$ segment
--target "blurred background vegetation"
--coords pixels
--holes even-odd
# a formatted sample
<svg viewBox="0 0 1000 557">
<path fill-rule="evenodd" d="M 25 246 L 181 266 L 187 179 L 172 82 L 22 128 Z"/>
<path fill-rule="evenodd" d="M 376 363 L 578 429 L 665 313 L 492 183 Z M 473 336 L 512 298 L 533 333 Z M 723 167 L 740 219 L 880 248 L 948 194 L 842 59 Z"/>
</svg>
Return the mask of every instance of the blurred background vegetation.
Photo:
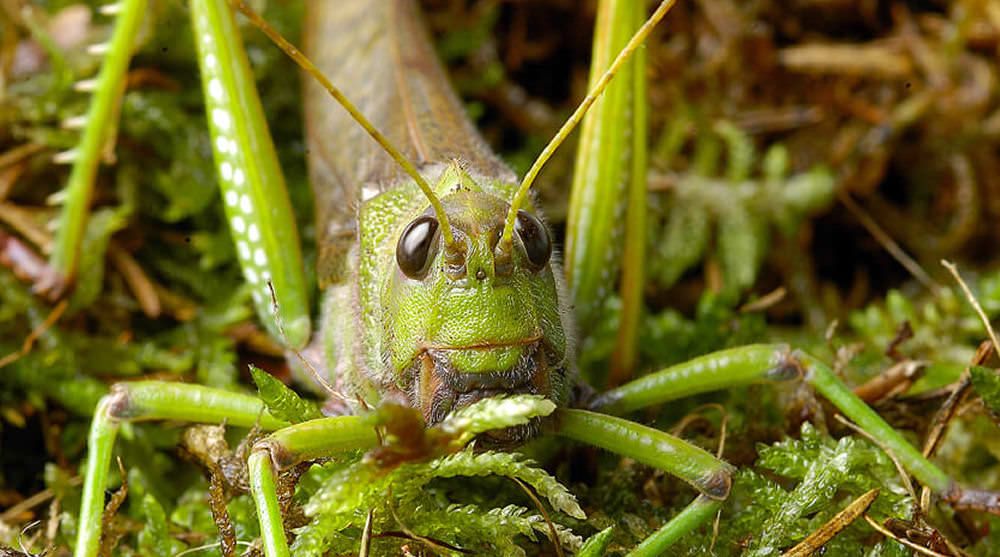
<svg viewBox="0 0 1000 557">
<path fill-rule="evenodd" d="M 853 387 L 897 367 L 915 374 L 870 402 L 919 447 L 932 418 L 985 337 L 985 329 L 938 260 L 955 260 L 991 320 L 1000 316 L 1000 94 L 1000 2 L 992 0 L 890 2 L 877 0 L 680 0 L 649 40 L 650 141 L 648 257 L 639 374 L 716 349 L 764 340 L 788 342 L 819 354 Z M 99 173 L 77 286 L 59 302 L 44 295 L 46 275 L 24 271 L 25 253 L 46 254 L 68 167 L 53 161 L 80 138 L 64 121 L 84 112 L 90 97 L 72 85 L 95 74 L 100 60 L 86 46 L 108 38 L 111 20 L 90 4 L 61 0 L 0 0 L 0 332 L 0 510 L 0 543 L 39 554 L 46 545 L 62 556 L 74 533 L 88 418 L 111 382 L 139 377 L 186 380 L 231 389 L 252 389 L 249 361 L 288 381 L 282 350 L 261 330 L 241 278 L 217 192 L 186 5 L 178 0 L 152 1 L 121 105 L 116 142 Z M 679 553 L 768 555 L 794 544 L 871 486 L 884 488 L 872 514 L 918 521 L 893 465 L 871 442 L 848 435 L 828 407 L 804 390 L 757 386 L 693 398 L 636 416 L 715 451 L 725 421 L 724 458 L 741 469 L 713 550 L 711 527 L 683 543 Z M 455 85 L 486 138 L 521 174 L 585 92 L 595 7 L 592 1 L 425 0 L 426 18 Z M 120 554 L 169 555 L 218 540 L 200 468 L 176 457 L 181 428 L 141 424 L 125 428 L 119 446 L 131 492 L 116 521 Z M 570 547 L 611 525 L 610 552 L 629 549 L 694 496 L 689 488 L 643 465 L 591 451 L 542 442 L 525 450 L 575 494 L 588 519 L 552 512 Z M 468 516 L 457 533 L 442 533 L 441 516 L 407 524 L 478 551 L 554 555 L 529 499 L 508 479 L 489 477 L 418 484 Z M 244 28 L 244 36 L 311 261 L 315 232 L 304 166 L 298 72 L 257 32 Z M 1000 437 L 996 424 L 995 374 L 984 373 L 963 399 L 936 461 L 967 485 L 1000 489 Z M 939 533 L 976 555 L 1000 555 L 1000 521 L 980 514 L 937 510 L 929 517 Z M 593 329 L 582 332 L 581 369 L 598 389 L 604 385 L 621 303 L 611 297 Z M 540 198 L 559 239 L 563 234 L 573 149 L 564 147 L 540 178 Z M 827 549 L 837 555 L 905 555 L 909 552 L 860 523 L 843 532 Z M 281 32 L 298 43 L 302 2 L 258 0 L 255 4 Z M 253 539 L 257 528 L 247 496 L 235 494 L 229 509 L 241 540 Z M 304 476 L 302 500 L 332 476 L 359 472 L 331 465 Z M 357 500 L 388 499 L 379 483 Z M 495 531 L 505 532 L 518 543 L 497 548 Z M 405 540 L 383 539 L 382 551 L 397 552 Z M 329 547 L 353 550 L 350 534 Z M 414 555 L 433 552 L 411 540 Z M 228 435 L 234 446 L 246 432 Z"/>
</svg>

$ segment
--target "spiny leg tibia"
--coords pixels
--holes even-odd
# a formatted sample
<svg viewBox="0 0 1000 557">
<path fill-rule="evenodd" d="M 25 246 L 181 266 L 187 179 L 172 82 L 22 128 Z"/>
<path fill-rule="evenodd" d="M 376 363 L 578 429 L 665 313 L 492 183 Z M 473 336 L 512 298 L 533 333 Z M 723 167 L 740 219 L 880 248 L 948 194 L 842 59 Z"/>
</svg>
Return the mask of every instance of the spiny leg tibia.
<svg viewBox="0 0 1000 557">
<path fill-rule="evenodd" d="M 249 427 L 258 424 L 263 430 L 274 430 L 289 424 L 275 418 L 265 411 L 261 401 L 255 397 L 197 385 L 155 381 L 114 384 L 110 393 L 102 398 L 95 411 L 88 438 L 88 453 L 80 514 L 80 522 L 74 557 L 95 557 L 98 551 L 102 526 L 101 516 L 104 504 L 104 494 L 112 452 L 120 423 L 124 421 L 171 420 L 205 423 L 221 423 L 225 421 L 231 425 Z"/>
</svg>

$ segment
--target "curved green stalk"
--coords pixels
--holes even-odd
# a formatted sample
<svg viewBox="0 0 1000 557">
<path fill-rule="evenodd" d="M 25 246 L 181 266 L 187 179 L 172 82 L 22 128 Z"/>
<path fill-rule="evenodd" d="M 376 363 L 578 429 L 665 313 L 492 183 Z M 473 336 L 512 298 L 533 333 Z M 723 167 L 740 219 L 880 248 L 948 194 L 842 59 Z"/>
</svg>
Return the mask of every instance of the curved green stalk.
<svg viewBox="0 0 1000 557">
<path fill-rule="evenodd" d="M 883 443 L 900 461 L 906 469 L 922 483 L 939 494 L 946 495 L 955 485 L 951 478 L 935 465 L 924 457 L 921 452 L 908 442 L 892 427 L 887 423 L 869 406 L 855 395 L 833 372 L 828 366 L 810 355 L 797 351 L 792 354 L 798 361 L 804 371 L 804 379 L 861 428 Z"/>
<path fill-rule="evenodd" d="M 794 379 L 797 375 L 797 370 L 783 364 L 788 353 L 788 348 L 777 345 L 750 345 L 742 347 L 710 353 L 647 375 L 599 395 L 592 407 L 613 414 L 623 414 L 646 407 L 700 393 L 771 379 Z"/>
<path fill-rule="evenodd" d="M 372 420 L 365 416 L 335 416 L 307 421 L 277 431 L 259 444 L 270 447 L 272 460 L 283 469 L 303 461 L 315 459 L 355 449 L 367 449 L 378 444 L 379 439 Z"/>
<path fill-rule="evenodd" d="M 107 53 L 96 81 L 96 88 L 86 116 L 86 123 L 81 140 L 76 148 L 61 158 L 74 162 L 65 192 L 65 198 L 61 212 L 50 258 L 50 264 L 70 282 L 74 278 L 79 261 L 81 245 L 100 154 L 107 142 L 117 121 L 114 115 L 125 88 L 125 76 L 140 24 L 147 11 L 147 0 L 121 0 L 121 7 L 112 36 L 107 46 Z"/>
<path fill-rule="evenodd" d="M 253 287 L 253 296 L 258 314 L 271 333 L 296 348 L 304 346 L 310 335 L 309 302 L 296 224 L 278 161 L 249 66 L 232 13 L 225 0 L 191 0 L 191 11 L 206 107 L 220 189 L 237 253 L 246 279 Z M 277 311 L 272 312 L 272 285 Z"/>
</svg>

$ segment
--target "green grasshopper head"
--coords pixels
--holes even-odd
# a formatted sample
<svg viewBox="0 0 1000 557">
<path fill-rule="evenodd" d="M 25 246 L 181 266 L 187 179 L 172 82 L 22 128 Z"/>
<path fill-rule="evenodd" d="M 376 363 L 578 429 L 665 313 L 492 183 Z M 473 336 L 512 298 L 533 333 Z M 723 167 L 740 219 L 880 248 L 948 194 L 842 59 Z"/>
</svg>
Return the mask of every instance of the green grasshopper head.
<svg viewBox="0 0 1000 557">
<path fill-rule="evenodd" d="M 511 204 L 490 187 L 481 187 L 455 165 L 444 173 L 436 190 L 451 192 L 440 199 L 454 240 L 450 245 L 444 241 L 441 224 L 432 208 L 401 219 L 396 237 L 394 269 L 388 275 L 383 296 L 383 353 L 411 405 L 421 410 L 428 425 L 441 421 L 449 412 L 491 395 L 523 393 L 540 394 L 560 403 L 566 402 L 568 383 L 568 313 L 562 306 L 563 297 L 557 264 L 553 262 L 551 234 L 537 215 L 525 209 L 518 211 L 513 245 L 505 251 L 500 240 Z M 537 429 L 537 424 L 522 430 L 509 430 L 500 434 L 506 441 L 522 441 Z"/>
</svg>

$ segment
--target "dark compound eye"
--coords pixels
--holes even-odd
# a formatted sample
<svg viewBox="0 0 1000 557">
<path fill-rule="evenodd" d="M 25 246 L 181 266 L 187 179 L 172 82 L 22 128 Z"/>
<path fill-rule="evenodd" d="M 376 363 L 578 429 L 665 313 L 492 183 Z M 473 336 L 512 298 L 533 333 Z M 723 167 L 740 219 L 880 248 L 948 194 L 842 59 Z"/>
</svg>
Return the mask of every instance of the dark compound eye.
<svg viewBox="0 0 1000 557">
<path fill-rule="evenodd" d="M 397 244 L 396 253 L 397 264 L 402 272 L 411 279 L 421 279 L 426 275 L 431 259 L 431 250 L 438 227 L 438 222 L 435 217 L 426 215 L 417 218 L 410 223 L 402 233 Z"/>
<path fill-rule="evenodd" d="M 518 210 L 515 229 L 523 244 L 529 261 L 536 271 L 540 269 L 548 262 L 551 255 L 552 245 L 548 230 L 536 216 L 523 210 Z"/>
</svg>

